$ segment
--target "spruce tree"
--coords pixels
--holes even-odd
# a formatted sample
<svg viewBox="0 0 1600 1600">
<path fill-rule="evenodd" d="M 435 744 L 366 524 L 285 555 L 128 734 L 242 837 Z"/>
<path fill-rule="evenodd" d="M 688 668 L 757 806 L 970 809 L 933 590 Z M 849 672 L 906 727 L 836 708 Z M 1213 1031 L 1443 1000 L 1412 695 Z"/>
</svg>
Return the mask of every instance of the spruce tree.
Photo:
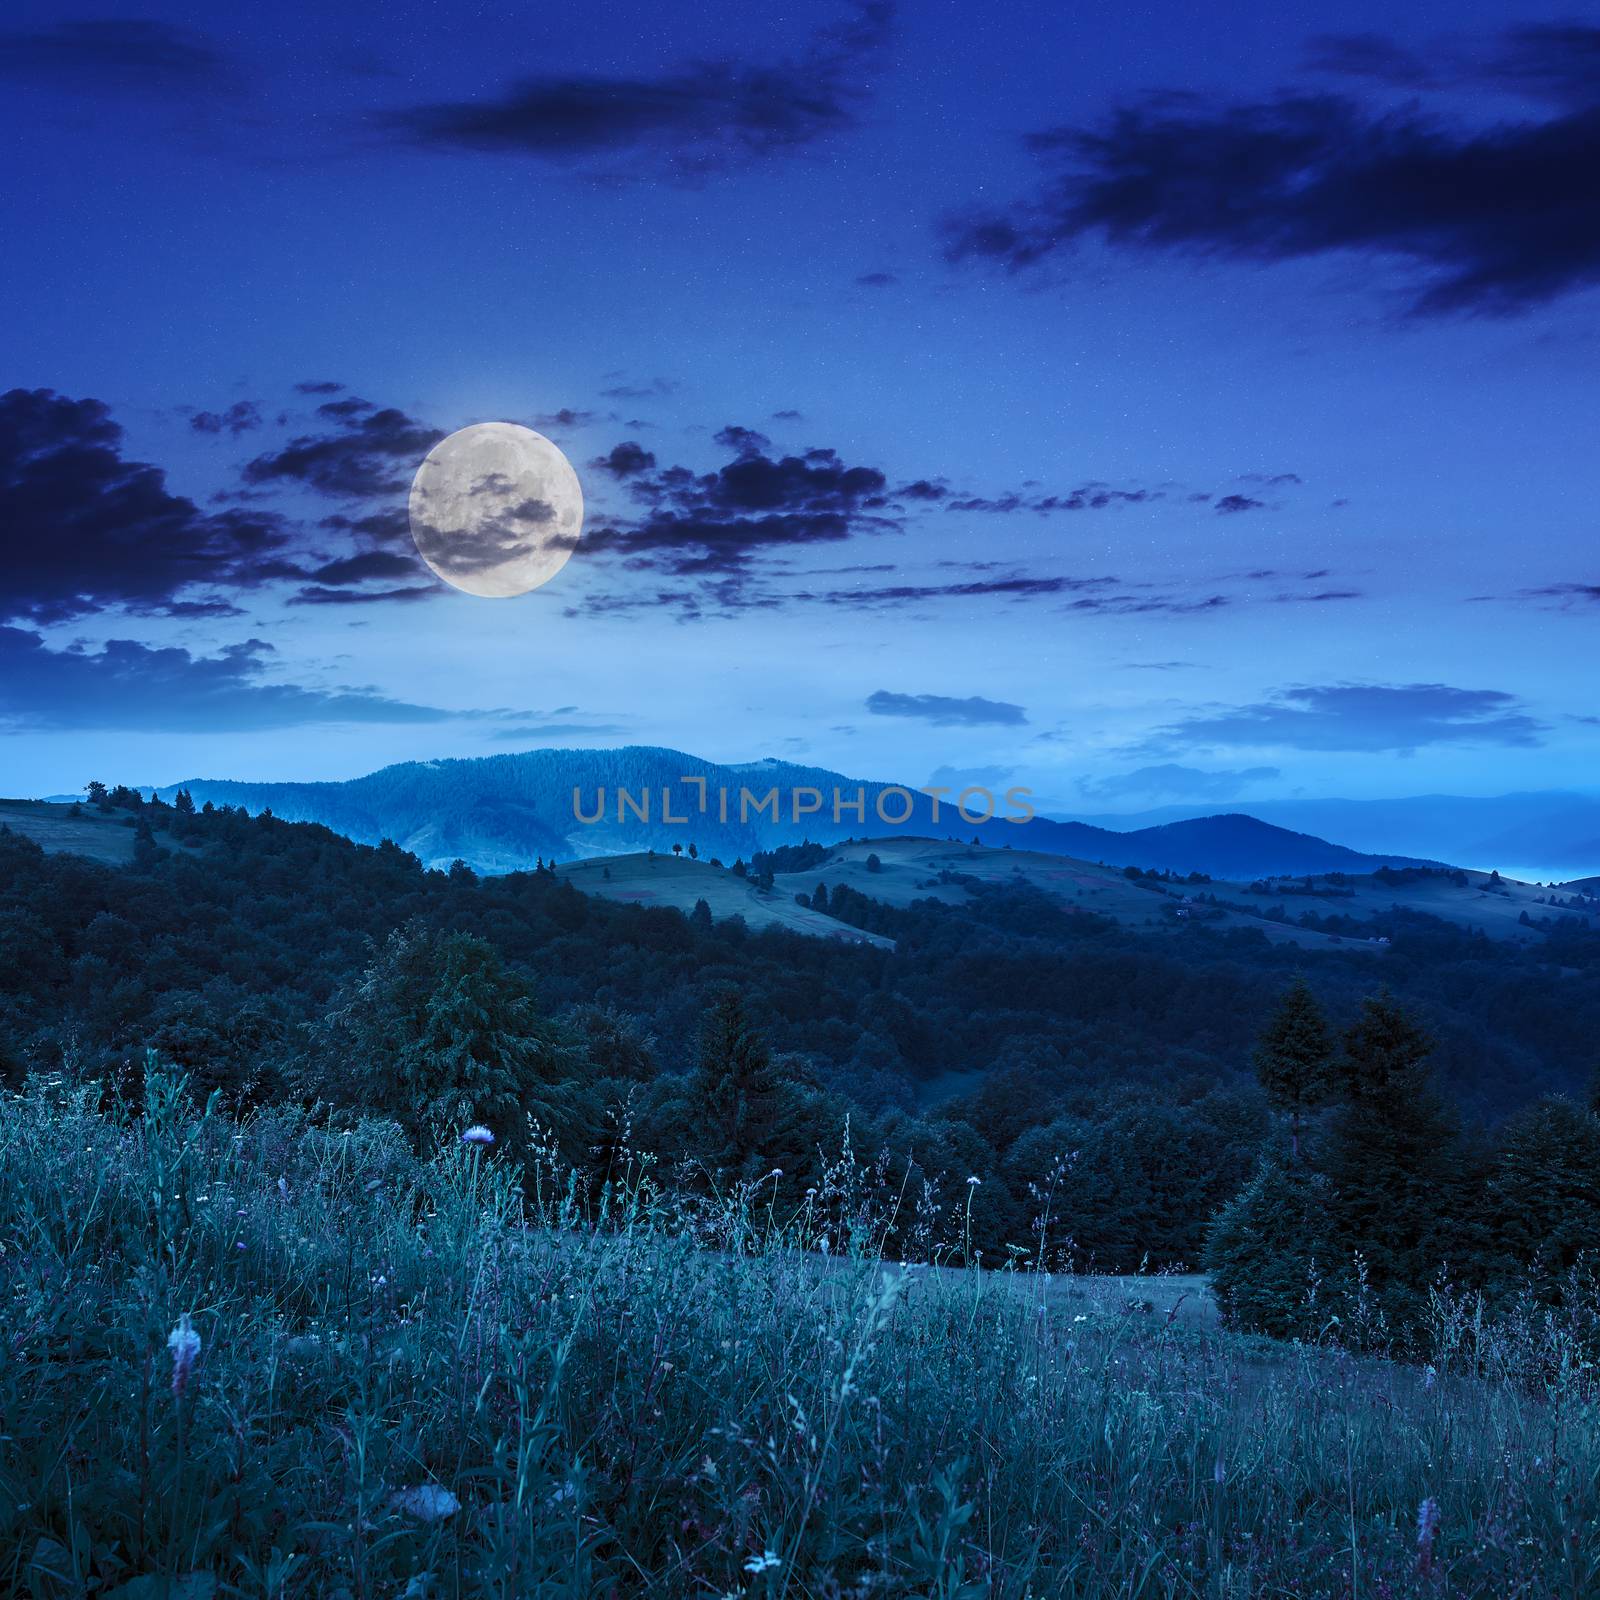
<svg viewBox="0 0 1600 1600">
<path fill-rule="evenodd" d="M 1493 1277 L 1506 1294 L 1515 1294 L 1532 1281 L 1541 1298 L 1554 1298 L 1562 1278 L 1586 1255 L 1600 1258 L 1600 1118 L 1564 1097 L 1548 1096 L 1519 1112 L 1506 1127 L 1487 1193 L 1496 1249 Z"/>
<path fill-rule="evenodd" d="M 1346 1031 L 1334 1074 L 1341 1104 L 1333 1122 L 1323 1167 L 1334 1188 L 1334 1217 L 1346 1261 L 1359 1252 L 1386 1313 L 1398 1328 L 1414 1324 L 1424 1307 L 1426 1286 L 1444 1271 L 1477 1264 L 1448 1260 L 1449 1246 L 1460 1237 L 1450 1217 L 1468 1209 L 1462 1148 L 1455 1117 L 1434 1086 L 1427 1065 L 1434 1042 L 1387 991 L 1364 1001 L 1360 1018 Z"/>
<path fill-rule="evenodd" d="M 1208 1235 L 1205 1262 L 1213 1294 L 1225 1322 L 1232 1328 L 1284 1338 L 1316 1338 L 1342 1298 L 1337 1280 L 1342 1272 L 1341 1252 L 1330 1226 L 1330 1191 L 1326 1180 L 1303 1165 L 1286 1166 L 1271 1155 L 1262 1158 L 1248 1186 L 1216 1216 Z"/>
<path fill-rule="evenodd" d="M 1290 1119 L 1292 1158 L 1297 1163 L 1301 1160 L 1300 1137 L 1304 1116 L 1327 1101 L 1332 1086 L 1330 1076 L 1333 1046 L 1326 1020 L 1317 999 L 1303 977 L 1298 977 L 1282 999 L 1259 1038 L 1253 1056 L 1254 1070 L 1272 1108 Z"/>
<path fill-rule="evenodd" d="M 792 1097 L 763 1036 L 751 1025 L 740 992 L 729 987 L 717 993 L 701 1025 L 697 1062 L 691 1080 L 690 1097 L 707 1164 L 736 1179 L 758 1178 L 780 1154 L 793 1121 Z"/>
</svg>

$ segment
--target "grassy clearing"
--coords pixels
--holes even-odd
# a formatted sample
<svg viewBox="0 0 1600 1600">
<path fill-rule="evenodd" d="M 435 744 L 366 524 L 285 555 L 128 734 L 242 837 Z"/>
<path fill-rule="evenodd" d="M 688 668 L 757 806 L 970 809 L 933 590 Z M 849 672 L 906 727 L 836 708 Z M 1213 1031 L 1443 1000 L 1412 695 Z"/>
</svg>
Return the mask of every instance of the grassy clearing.
<svg viewBox="0 0 1600 1600">
<path fill-rule="evenodd" d="M 142 1109 L 99 1108 L 93 1090 L 37 1081 L 0 1110 L 0 1276 L 8 1307 L 0 1382 L 0 1589 L 30 1595 L 205 1596 L 863 1595 L 1264 1596 L 1590 1596 L 1600 1576 L 1600 1453 L 1593 1372 L 1545 1329 L 1494 1338 L 1455 1326 L 1461 1371 L 1426 1372 L 1320 1348 L 1267 1346 L 1128 1304 L 1126 1284 L 882 1267 L 863 1176 L 841 1161 L 796 1218 L 774 1216 L 762 1184 L 731 1198 L 664 1193 L 648 1176 L 604 1198 L 605 1227 L 581 1221 L 558 1170 L 540 1163 L 524 1189 L 503 1162 L 460 1144 L 419 1162 L 390 1126 L 264 1112 L 241 1124 L 195 1113 L 174 1083 L 153 1077 Z M 1438 1506 L 1437 1538 L 1418 1548 L 1419 1506 Z M 1537 1392 L 1517 1378 L 1537 1358 L 1547 1377 Z M 201 1343 L 188 1366 L 183 1316 Z"/>
<path fill-rule="evenodd" d="M 702 898 L 715 919 L 740 915 L 753 930 L 775 927 L 810 935 L 893 948 L 893 940 L 855 928 L 796 902 L 792 889 L 761 890 L 754 882 L 727 869 L 663 853 L 636 853 L 622 856 L 596 857 L 560 864 L 556 873 L 584 892 L 627 903 L 671 907 L 688 914 Z"/>
</svg>

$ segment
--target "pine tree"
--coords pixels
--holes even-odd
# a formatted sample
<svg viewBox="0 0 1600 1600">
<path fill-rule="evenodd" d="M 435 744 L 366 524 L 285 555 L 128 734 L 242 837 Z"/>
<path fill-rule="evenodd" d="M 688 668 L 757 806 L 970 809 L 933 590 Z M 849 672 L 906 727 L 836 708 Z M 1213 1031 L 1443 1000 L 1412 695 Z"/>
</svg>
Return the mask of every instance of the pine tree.
<svg viewBox="0 0 1600 1600">
<path fill-rule="evenodd" d="M 1331 1194 L 1326 1180 L 1303 1165 L 1286 1166 L 1269 1155 L 1262 1158 L 1248 1186 L 1215 1217 L 1207 1240 L 1205 1264 L 1219 1309 L 1228 1326 L 1281 1338 L 1308 1338 L 1317 1336 L 1339 1297 L 1330 1279 L 1341 1270 L 1341 1252 L 1330 1227 Z"/>
<path fill-rule="evenodd" d="M 1283 997 L 1257 1042 L 1252 1059 L 1256 1074 L 1272 1108 L 1290 1119 L 1292 1158 L 1297 1163 L 1301 1160 L 1300 1137 L 1304 1116 L 1327 1101 L 1332 1085 L 1329 1073 L 1334 1049 L 1323 1011 L 1305 979 L 1299 976 Z"/>
<path fill-rule="evenodd" d="M 1548 1298 L 1583 1255 L 1600 1253 L 1600 1117 L 1561 1096 L 1549 1096 L 1524 1109 L 1508 1123 L 1487 1192 L 1496 1248 L 1495 1277 L 1508 1293 L 1518 1292 L 1533 1277 L 1542 1295 Z"/>
<path fill-rule="evenodd" d="M 492 944 L 470 935 L 431 930 L 417 920 L 390 935 L 357 982 L 338 995 L 319 1032 L 322 1058 L 319 1088 L 371 1112 L 395 1117 L 419 1142 L 431 1134 L 449 1137 L 474 1121 L 484 1123 L 502 1140 L 519 1132 L 522 1108 L 534 1088 L 556 1077 L 562 1051 L 554 1032 L 538 1013 L 529 984 L 506 965 Z"/>
<path fill-rule="evenodd" d="M 168 852 L 159 846 L 147 820 L 141 815 L 137 821 L 134 833 L 133 866 L 137 871 L 149 871 L 167 856 Z"/>
<path fill-rule="evenodd" d="M 711 910 L 707 901 L 703 898 L 697 898 L 689 919 L 691 923 L 697 930 L 707 933 L 711 932 L 713 927 L 713 920 Z"/>
<path fill-rule="evenodd" d="M 758 1177 L 778 1155 L 793 1122 L 792 1094 L 775 1065 L 766 1041 L 750 1022 L 740 992 L 729 987 L 717 994 L 705 1016 L 700 1031 L 698 1058 L 691 1078 L 690 1097 L 708 1165 L 738 1180 Z"/>
<path fill-rule="evenodd" d="M 1470 1210 L 1458 1124 L 1432 1082 L 1427 1065 L 1434 1043 L 1387 991 L 1365 1000 L 1360 1018 L 1346 1032 L 1334 1075 L 1341 1102 L 1330 1133 L 1323 1168 L 1333 1186 L 1335 1219 L 1345 1260 L 1358 1251 L 1368 1266 L 1372 1284 L 1393 1324 L 1402 1329 L 1420 1317 L 1427 1285 L 1442 1271 L 1478 1264 L 1448 1260 L 1450 1246 L 1465 1236 L 1450 1220 Z"/>
<path fill-rule="evenodd" d="M 811 905 L 813 909 L 823 912 L 827 912 L 829 904 L 827 887 L 825 883 L 819 882 L 811 898 Z"/>
</svg>

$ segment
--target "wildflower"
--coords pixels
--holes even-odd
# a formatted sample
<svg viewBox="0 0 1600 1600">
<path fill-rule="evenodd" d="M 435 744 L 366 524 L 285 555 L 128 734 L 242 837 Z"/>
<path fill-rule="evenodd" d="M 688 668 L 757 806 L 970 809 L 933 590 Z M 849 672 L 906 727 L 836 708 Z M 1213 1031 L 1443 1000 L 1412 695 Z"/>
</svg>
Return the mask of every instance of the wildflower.
<svg viewBox="0 0 1600 1600">
<path fill-rule="evenodd" d="M 780 1179 L 783 1175 L 783 1170 L 780 1168 L 774 1168 L 767 1176 L 772 1179 Z"/>
<path fill-rule="evenodd" d="M 1418 1531 L 1419 1569 L 1425 1577 L 1431 1570 L 1434 1540 L 1440 1523 L 1440 1513 L 1437 1500 L 1430 1495 L 1422 1501 L 1419 1507 L 1417 1521 Z"/>
<path fill-rule="evenodd" d="M 287 1199 L 289 1191 L 286 1179 L 281 1175 L 277 1181 L 277 1186 L 280 1196 Z"/>
<path fill-rule="evenodd" d="M 1220 1457 L 1215 1461 L 1213 1475 L 1215 1483 L 1220 1486 L 1225 1483 L 1227 1476 L 1227 1470 L 1224 1462 Z"/>
<path fill-rule="evenodd" d="M 175 1395 L 182 1396 L 194 1363 L 201 1349 L 201 1338 L 192 1326 L 190 1314 L 186 1312 L 181 1314 L 177 1325 L 169 1336 L 168 1345 L 173 1357 L 172 1389 Z"/>
<path fill-rule="evenodd" d="M 460 1502 L 454 1494 L 437 1484 L 425 1484 L 395 1491 L 391 1496 L 391 1503 L 404 1512 L 422 1522 L 433 1522 L 452 1515 L 460 1508 Z"/>
<path fill-rule="evenodd" d="M 766 1550 L 759 1556 L 750 1558 L 744 1564 L 744 1570 L 752 1574 L 758 1574 L 781 1565 L 781 1560 L 774 1551 Z"/>
<path fill-rule="evenodd" d="M 479 1146 L 488 1146 L 494 1143 L 494 1136 L 488 1128 L 480 1124 L 474 1124 L 466 1129 L 460 1137 L 461 1143 Z"/>
<path fill-rule="evenodd" d="M 976 1187 L 981 1186 L 981 1181 L 976 1175 L 968 1177 L 966 1181 L 969 1187 Z"/>
<path fill-rule="evenodd" d="M 1430 1391 L 1435 1387 L 1437 1380 L 1437 1373 L 1435 1368 L 1431 1363 L 1424 1368 L 1423 1379 L 1423 1386 L 1426 1391 Z"/>
</svg>

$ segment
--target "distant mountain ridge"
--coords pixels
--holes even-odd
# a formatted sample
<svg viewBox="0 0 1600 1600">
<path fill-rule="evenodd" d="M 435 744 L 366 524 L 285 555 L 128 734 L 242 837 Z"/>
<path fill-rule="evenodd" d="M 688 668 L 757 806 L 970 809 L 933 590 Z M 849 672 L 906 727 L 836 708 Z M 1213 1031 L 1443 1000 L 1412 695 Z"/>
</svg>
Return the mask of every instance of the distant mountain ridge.
<svg viewBox="0 0 1600 1600">
<path fill-rule="evenodd" d="M 1600 796 L 1572 790 L 1547 790 L 1478 797 L 1434 794 L 1387 799 L 1290 799 L 1251 803 L 1250 814 L 1278 826 L 1336 840 L 1364 853 L 1391 849 L 1434 854 L 1465 867 L 1532 872 L 1538 877 L 1567 881 L 1600 873 Z M 1212 814 L 1204 805 L 1170 805 L 1125 815 L 1070 813 L 1078 820 L 1117 831 L 1142 831 L 1151 827 Z"/>
<path fill-rule="evenodd" d="M 1105 863 L 1240 879 L 1272 875 L 1372 871 L 1382 865 L 1438 864 L 1391 854 L 1367 854 L 1239 814 L 1188 819 L 1130 832 L 1044 818 L 1010 822 L 1003 793 L 995 796 L 997 815 L 987 823 L 963 820 L 949 799 L 936 800 L 912 786 L 870 781 L 775 759 L 728 766 L 660 747 L 632 746 L 607 750 L 550 749 L 484 757 L 405 763 L 343 782 L 273 783 L 196 779 L 157 790 L 166 799 L 185 787 L 197 801 L 271 811 L 286 820 L 319 822 L 364 844 L 390 838 L 432 866 L 460 859 L 486 873 L 520 870 L 539 857 L 567 860 L 694 843 L 700 855 L 731 860 L 783 844 L 892 835 L 971 839 Z M 747 802 L 740 819 L 741 790 L 760 800 L 774 787 L 780 793 L 777 818 Z M 820 791 L 822 809 L 795 816 L 794 793 Z M 896 826 L 879 820 L 880 799 L 892 819 L 909 810 Z M 835 820 L 832 799 L 836 788 L 846 801 Z M 578 818 L 595 814 L 603 790 L 603 817 L 590 823 Z M 705 784 L 706 805 L 699 809 L 699 779 Z M 666 819 L 662 814 L 663 790 L 671 802 Z M 638 813 L 648 793 L 649 818 Z M 855 812 L 859 792 L 866 817 Z"/>
</svg>

